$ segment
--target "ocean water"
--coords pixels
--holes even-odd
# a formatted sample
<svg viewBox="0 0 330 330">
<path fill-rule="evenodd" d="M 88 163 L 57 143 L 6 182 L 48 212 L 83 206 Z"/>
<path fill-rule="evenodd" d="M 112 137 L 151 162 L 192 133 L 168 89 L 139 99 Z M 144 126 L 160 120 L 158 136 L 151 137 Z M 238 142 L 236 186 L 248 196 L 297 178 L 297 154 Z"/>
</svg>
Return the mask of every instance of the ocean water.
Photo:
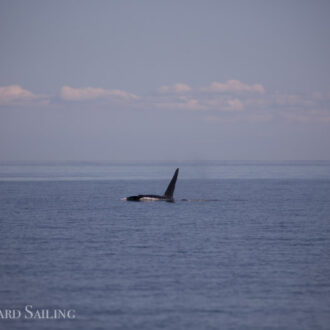
<svg viewBox="0 0 330 330">
<path fill-rule="evenodd" d="M 0 329 L 142 329 L 146 330 L 167 329 L 330 329 L 330 162 L 283 162 L 273 163 L 251 162 L 213 162 L 209 163 L 164 163 L 142 164 L 78 163 L 2 163 L 0 169 L 0 311 L 7 309 L 23 310 L 28 305 L 35 311 L 43 309 L 75 310 L 75 319 L 0 319 Z M 176 202 L 125 202 L 122 197 L 142 193 L 163 193 L 176 167 L 181 167 L 175 193 Z"/>
</svg>

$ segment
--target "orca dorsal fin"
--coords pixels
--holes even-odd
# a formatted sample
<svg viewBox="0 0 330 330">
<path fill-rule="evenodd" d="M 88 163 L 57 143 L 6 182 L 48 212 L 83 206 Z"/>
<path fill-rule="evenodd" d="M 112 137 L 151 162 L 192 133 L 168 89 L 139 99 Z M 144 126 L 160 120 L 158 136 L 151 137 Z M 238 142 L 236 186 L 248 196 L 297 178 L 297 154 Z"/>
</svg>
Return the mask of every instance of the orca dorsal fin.
<svg viewBox="0 0 330 330">
<path fill-rule="evenodd" d="M 171 199 L 173 198 L 174 190 L 175 190 L 175 186 L 177 178 L 179 172 L 179 168 L 177 168 L 167 188 L 164 194 L 164 197 Z"/>
</svg>

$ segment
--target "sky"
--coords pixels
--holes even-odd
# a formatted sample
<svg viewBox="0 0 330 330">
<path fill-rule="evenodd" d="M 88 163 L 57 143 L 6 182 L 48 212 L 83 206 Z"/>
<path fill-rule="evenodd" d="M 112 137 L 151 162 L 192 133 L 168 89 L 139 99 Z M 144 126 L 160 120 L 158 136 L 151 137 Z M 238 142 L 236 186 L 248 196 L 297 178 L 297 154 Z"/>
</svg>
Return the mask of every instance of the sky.
<svg viewBox="0 0 330 330">
<path fill-rule="evenodd" d="M 0 0 L 0 161 L 146 161 L 225 160 L 330 160 L 330 1 L 279 0 L 259 1 L 252 0 L 214 1 L 207 0 L 145 1 L 99 1 L 69 0 L 49 1 Z"/>
</svg>

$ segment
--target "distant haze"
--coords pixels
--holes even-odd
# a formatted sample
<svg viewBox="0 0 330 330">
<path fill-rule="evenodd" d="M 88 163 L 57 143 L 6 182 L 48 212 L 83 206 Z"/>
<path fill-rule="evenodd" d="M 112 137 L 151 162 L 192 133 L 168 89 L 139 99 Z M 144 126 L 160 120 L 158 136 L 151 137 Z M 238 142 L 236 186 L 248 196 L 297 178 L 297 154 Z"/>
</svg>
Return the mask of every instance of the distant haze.
<svg viewBox="0 0 330 330">
<path fill-rule="evenodd" d="M 0 5 L 0 161 L 35 161 L 96 160 L 115 161 L 138 160 L 171 161 L 200 160 L 330 160 L 330 1 L 192 1 L 29 1 L 1 0 Z"/>
</svg>

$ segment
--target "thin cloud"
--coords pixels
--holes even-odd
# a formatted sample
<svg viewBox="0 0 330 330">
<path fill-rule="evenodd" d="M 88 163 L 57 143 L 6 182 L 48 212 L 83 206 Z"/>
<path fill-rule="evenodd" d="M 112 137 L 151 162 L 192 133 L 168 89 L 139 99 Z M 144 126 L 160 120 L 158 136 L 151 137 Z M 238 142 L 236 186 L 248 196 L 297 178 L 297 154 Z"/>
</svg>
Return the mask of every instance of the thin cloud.
<svg viewBox="0 0 330 330">
<path fill-rule="evenodd" d="M 165 99 L 161 100 L 164 102 L 158 102 L 158 100 L 153 104 L 158 108 L 162 109 L 179 110 L 194 110 L 198 111 L 203 110 L 208 110 L 207 106 L 201 103 L 196 99 L 188 98 L 182 98 L 181 96 L 181 98 L 173 100 L 173 102 L 171 99 L 163 100 Z"/>
<path fill-rule="evenodd" d="M 191 89 L 191 87 L 186 84 L 180 83 L 175 83 L 177 84 L 169 85 L 165 85 L 159 88 L 158 91 L 158 92 L 163 93 L 185 93 L 190 91 Z"/>
<path fill-rule="evenodd" d="M 255 84 L 251 85 L 245 84 L 241 82 L 238 80 L 228 80 L 228 81 L 224 83 L 218 82 L 214 82 L 209 85 L 209 86 L 200 88 L 202 89 L 200 90 L 204 92 L 221 93 L 234 93 L 251 92 L 263 94 L 265 91 L 264 87 L 260 84 Z"/>
<path fill-rule="evenodd" d="M 8 86 L 4 86 L 0 87 L 0 106 L 21 106 L 35 104 L 44 104 L 42 105 L 48 104 L 48 98 L 42 95 L 38 95 L 31 92 L 22 88 L 21 86 L 17 85 L 12 85 Z"/>
<path fill-rule="evenodd" d="M 244 105 L 242 101 L 238 99 L 231 99 L 227 101 L 227 109 L 231 111 L 242 110 L 244 109 Z"/>
<path fill-rule="evenodd" d="M 313 107 L 317 104 L 314 100 L 315 96 L 313 94 L 311 98 L 306 98 L 306 96 L 299 95 L 295 94 L 284 94 L 276 93 L 274 96 L 274 103 L 280 106 L 304 107 Z"/>
<path fill-rule="evenodd" d="M 228 98 L 228 97 L 221 99 L 219 98 L 215 99 L 211 99 L 201 98 L 197 96 L 195 97 L 178 97 L 172 98 L 172 97 L 157 99 L 157 98 L 153 100 L 154 106 L 161 109 L 177 110 L 200 111 L 206 111 L 229 112 L 233 112 L 242 111 L 245 107 L 243 102 L 236 98 Z"/>
<path fill-rule="evenodd" d="M 86 87 L 88 88 L 73 88 L 68 86 L 64 86 L 61 88 L 60 95 L 61 99 L 67 101 L 83 101 L 101 99 L 111 99 L 115 98 L 125 100 L 137 100 L 139 97 L 136 95 L 122 90 L 116 89 L 112 90 L 100 88 Z"/>
</svg>

